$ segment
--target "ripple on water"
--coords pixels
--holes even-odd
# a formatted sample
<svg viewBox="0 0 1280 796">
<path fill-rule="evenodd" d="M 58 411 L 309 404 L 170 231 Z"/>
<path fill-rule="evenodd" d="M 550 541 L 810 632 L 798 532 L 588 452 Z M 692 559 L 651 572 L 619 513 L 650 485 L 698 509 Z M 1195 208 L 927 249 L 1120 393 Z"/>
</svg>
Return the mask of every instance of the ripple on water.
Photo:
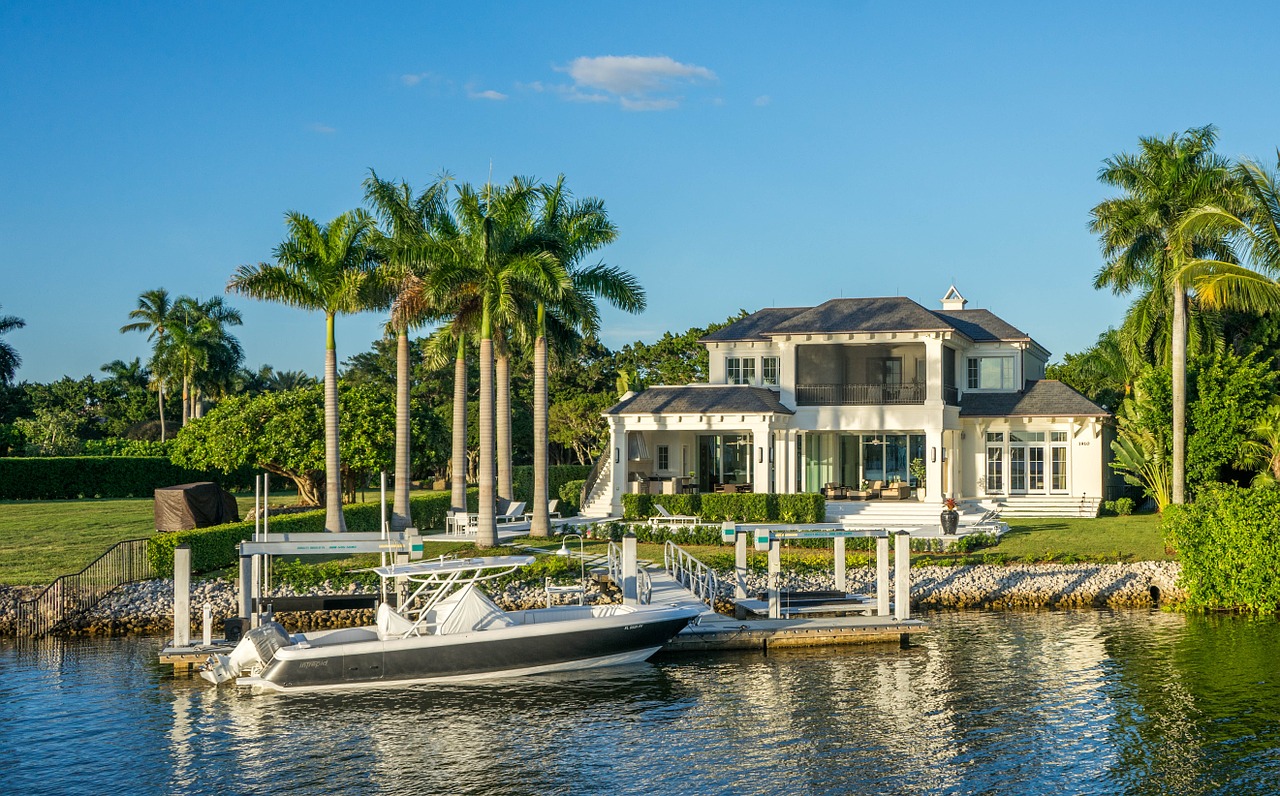
<svg viewBox="0 0 1280 796">
<path fill-rule="evenodd" d="M 654 664 L 509 681 L 351 693 L 251 695 L 166 675 L 154 660 L 160 642 L 153 639 L 81 639 L 24 646 L 0 642 L 0 746 L 5 792 L 184 794 L 543 793 L 908 794 L 1273 793 L 1280 778 L 1280 700 L 1274 650 L 1280 638 L 1275 622 L 1151 613 L 1068 612 L 932 613 L 931 631 L 912 647 L 837 648 L 662 658 Z"/>
</svg>

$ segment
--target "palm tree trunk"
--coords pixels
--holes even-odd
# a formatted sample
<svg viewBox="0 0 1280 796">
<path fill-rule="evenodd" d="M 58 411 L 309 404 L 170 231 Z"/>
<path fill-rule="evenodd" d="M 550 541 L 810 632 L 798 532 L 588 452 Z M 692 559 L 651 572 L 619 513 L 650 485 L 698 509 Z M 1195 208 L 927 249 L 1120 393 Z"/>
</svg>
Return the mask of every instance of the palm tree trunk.
<svg viewBox="0 0 1280 796">
<path fill-rule="evenodd" d="M 157 384 L 158 398 L 161 441 L 164 442 L 167 438 L 167 433 L 164 410 L 164 388 L 162 380 L 158 380 Z"/>
<path fill-rule="evenodd" d="M 459 333 L 457 355 L 455 361 L 455 380 L 453 400 L 453 421 L 451 477 L 451 506 L 457 509 L 466 509 L 466 480 L 468 468 L 467 431 L 467 369 L 465 357 L 465 336 Z"/>
<path fill-rule="evenodd" d="M 1181 284 L 1174 286 L 1173 321 L 1171 353 L 1173 448 L 1171 496 L 1171 502 L 1176 505 L 1185 503 L 1185 452 L 1186 440 L 1185 417 L 1186 407 L 1187 315 L 1187 297 L 1185 288 Z"/>
<path fill-rule="evenodd" d="M 324 408 L 325 412 L 326 511 L 325 530 L 329 532 L 346 532 L 346 528 L 342 505 L 339 441 L 339 426 L 336 351 L 334 328 L 334 314 L 326 313 L 327 336 L 325 360 Z"/>
<path fill-rule="evenodd" d="M 510 378 L 510 358 L 508 353 L 495 357 L 496 429 L 497 490 L 499 496 L 511 500 L 515 499 L 512 488 L 512 461 Z"/>
<path fill-rule="evenodd" d="M 547 383 L 547 342 L 544 330 L 544 307 L 540 302 L 537 311 L 538 334 L 534 346 L 533 445 L 533 485 L 531 535 L 535 537 L 546 537 L 550 535 L 548 508 L 548 486 L 549 482 L 548 459 L 548 406 Z"/>
<path fill-rule="evenodd" d="M 188 375 L 184 372 L 183 378 L 182 397 L 182 426 L 185 427 L 190 419 L 190 412 L 189 379 Z"/>
<path fill-rule="evenodd" d="M 402 328 L 397 334 L 397 374 L 396 421 L 394 496 L 391 523 L 392 530 L 401 530 L 411 526 L 409 498 L 411 474 L 410 469 L 410 360 L 407 330 Z"/>
<path fill-rule="evenodd" d="M 494 441 L 495 434 L 494 379 L 494 366 L 493 343 L 490 335 L 488 314 L 486 310 L 480 342 L 479 455 L 478 473 L 479 497 L 476 546 L 484 548 L 496 546 L 498 542 L 495 515 Z"/>
</svg>

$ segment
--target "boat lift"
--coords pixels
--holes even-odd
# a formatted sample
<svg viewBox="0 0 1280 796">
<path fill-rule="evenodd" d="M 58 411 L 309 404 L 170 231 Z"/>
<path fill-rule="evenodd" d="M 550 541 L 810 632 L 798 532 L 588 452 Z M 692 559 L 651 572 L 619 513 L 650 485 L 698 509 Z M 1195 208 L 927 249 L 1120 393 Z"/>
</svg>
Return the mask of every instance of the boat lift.
<svg viewBox="0 0 1280 796">
<path fill-rule="evenodd" d="M 746 601 L 747 547 L 749 538 L 757 551 L 768 553 L 768 577 L 767 602 L 769 619 L 783 618 L 780 583 L 781 565 L 781 543 L 786 540 L 803 539 L 833 539 L 836 590 L 843 594 L 847 593 L 845 543 L 848 538 L 876 538 L 876 583 L 875 616 L 892 617 L 899 622 L 910 620 L 910 530 L 906 528 L 850 529 L 823 524 L 781 526 L 769 524 L 738 524 L 727 522 L 722 525 L 722 542 L 735 544 L 735 600 Z M 889 550 L 891 536 L 894 541 L 894 600 L 890 602 Z"/>
</svg>

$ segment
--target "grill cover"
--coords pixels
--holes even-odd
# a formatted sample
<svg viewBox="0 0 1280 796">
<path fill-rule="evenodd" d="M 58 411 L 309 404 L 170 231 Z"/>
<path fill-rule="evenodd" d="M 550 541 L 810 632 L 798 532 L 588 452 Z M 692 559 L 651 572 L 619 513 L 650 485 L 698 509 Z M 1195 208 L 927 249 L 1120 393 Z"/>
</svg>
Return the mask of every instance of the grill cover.
<svg viewBox="0 0 1280 796">
<path fill-rule="evenodd" d="M 156 531 L 177 531 L 206 527 L 239 521 L 238 510 L 235 498 L 214 482 L 200 482 L 156 489 L 154 493 L 155 499 L 154 515 Z"/>
</svg>

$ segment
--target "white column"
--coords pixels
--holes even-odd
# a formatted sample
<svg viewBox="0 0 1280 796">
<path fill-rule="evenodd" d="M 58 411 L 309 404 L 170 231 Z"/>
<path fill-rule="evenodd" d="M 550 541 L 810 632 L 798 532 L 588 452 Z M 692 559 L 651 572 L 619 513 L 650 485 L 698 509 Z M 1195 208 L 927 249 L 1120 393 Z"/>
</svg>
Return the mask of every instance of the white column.
<svg viewBox="0 0 1280 796">
<path fill-rule="evenodd" d="M 876 576 L 877 616 L 882 617 L 888 616 L 890 612 L 889 567 L 889 539 L 887 535 L 876 537 Z"/>
<path fill-rule="evenodd" d="M 846 541 L 844 537 L 835 537 L 834 542 L 835 589 L 843 594 L 846 592 L 846 552 L 845 554 Z"/>
<path fill-rule="evenodd" d="M 637 575 L 638 565 L 636 542 L 635 534 L 627 533 L 622 540 L 622 582 L 623 602 L 627 605 L 635 605 L 639 603 Z"/>
<path fill-rule="evenodd" d="M 768 601 L 769 619 L 781 619 L 780 604 L 780 551 L 781 543 L 777 540 L 772 540 L 768 552 Z"/>
<path fill-rule="evenodd" d="M 173 646 L 178 647 L 188 647 L 190 642 L 190 597 L 191 547 L 186 544 L 180 544 L 174 550 L 174 594 L 173 599 L 174 625 Z"/>
<path fill-rule="evenodd" d="M 904 621 L 910 619 L 910 536 L 908 531 L 897 531 L 895 535 L 895 552 L 894 556 L 895 584 L 895 618 L 899 621 Z"/>
<path fill-rule="evenodd" d="M 950 466 L 956 455 L 955 451 L 947 451 L 948 462 L 943 462 L 945 435 L 940 429 L 925 429 L 925 440 L 926 490 L 928 502 L 936 504 L 946 497 L 943 490 L 943 472 L 944 466 Z M 953 488 L 954 480 L 949 479 Z"/>
<path fill-rule="evenodd" d="M 933 405 L 940 405 L 943 401 L 943 366 L 942 362 L 943 350 L 943 341 L 939 338 L 929 337 L 924 340 L 926 352 L 926 404 Z"/>
<path fill-rule="evenodd" d="M 735 598 L 744 600 L 747 596 L 746 588 L 747 566 L 747 548 L 749 541 L 747 532 L 739 531 L 735 535 Z"/>
</svg>

